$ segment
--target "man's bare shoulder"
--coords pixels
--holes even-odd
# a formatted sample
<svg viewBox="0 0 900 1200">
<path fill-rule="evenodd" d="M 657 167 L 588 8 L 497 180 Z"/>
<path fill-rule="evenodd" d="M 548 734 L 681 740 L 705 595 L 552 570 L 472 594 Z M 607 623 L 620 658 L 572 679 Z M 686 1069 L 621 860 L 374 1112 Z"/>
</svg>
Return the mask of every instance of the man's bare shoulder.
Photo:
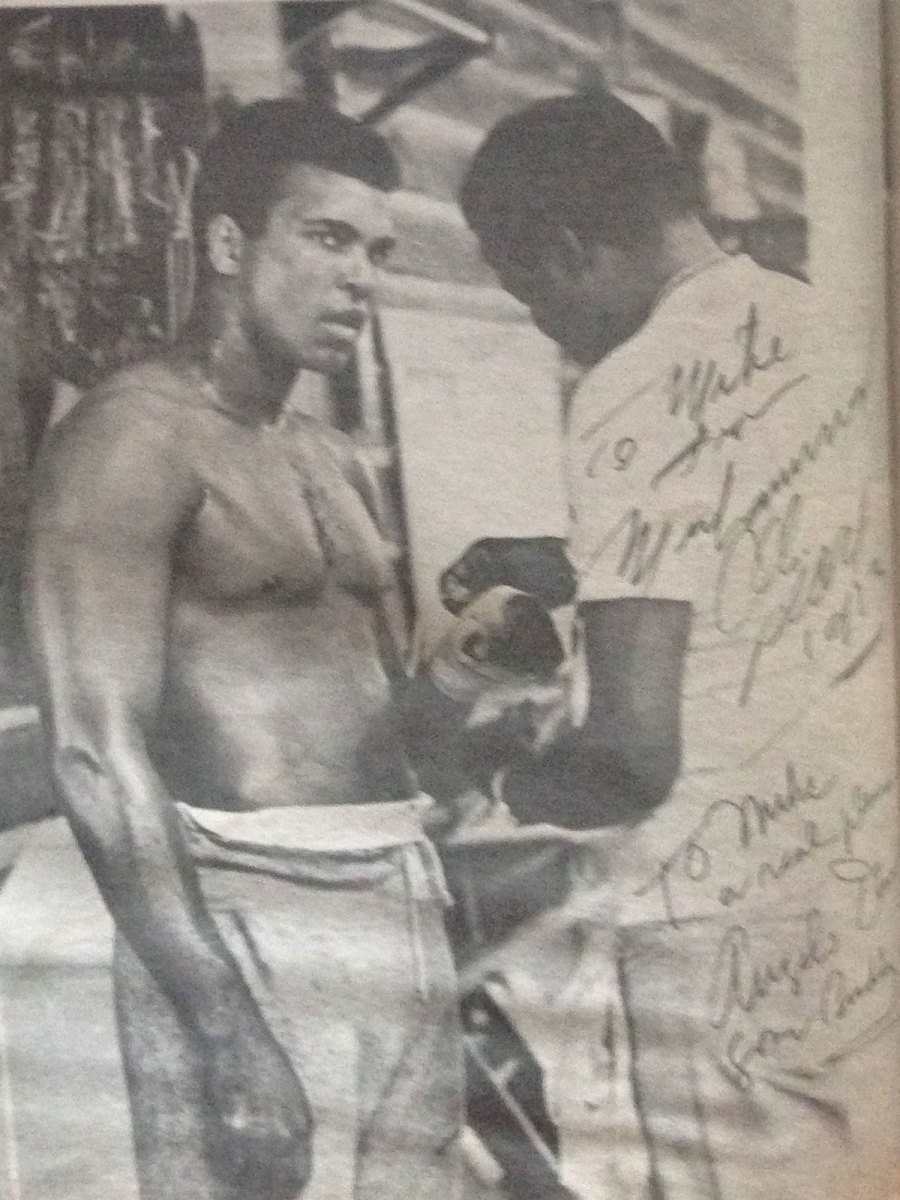
<svg viewBox="0 0 900 1200">
<path fill-rule="evenodd" d="M 137 365 L 115 373 L 81 398 L 72 410 L 50 431 L 38 457 L 33 507 L 45 513 L 77 512 L 89 524 L 92 514 L 102 514 L 105 522 L 118 510 L 133 520 L 140 501 L 158 510 L 180 507 L 198 489 L 191 448 L 202 434 L 202 409 L 183 374 L 162 360 Z"/>
<path fill-rule="evenodd" d="M 62 442 L 100 436 L 123 436 L 130 440 L 144 436 L 148 429 L 155 429 L 159 437 L 175 447 L 192 425 L 201 421 L 204 408 L 196 385 L 183 369 L 159 358 L 124 368 L 108 377 L 85 393 L 53 430 L 48 442 L 51 447 Z"/>
</svg>

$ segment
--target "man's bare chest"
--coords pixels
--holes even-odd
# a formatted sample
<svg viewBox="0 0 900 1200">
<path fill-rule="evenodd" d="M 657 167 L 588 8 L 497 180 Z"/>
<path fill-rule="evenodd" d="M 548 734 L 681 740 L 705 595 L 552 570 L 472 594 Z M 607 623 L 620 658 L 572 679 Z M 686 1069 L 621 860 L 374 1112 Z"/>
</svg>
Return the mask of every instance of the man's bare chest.
<svg viewBox="0 0 900 1200">
<path fill-rule="evenodd" d="M 174 565 L 178 583 L 209 600 L 248 600 L 258 597 L 304 598 L 317 594 L 331 577 L 344 586 L 377 590 L 383 569 L 384 547 L 374 522 L 363 500 L 325 444 L 299 444 L 278 429 L 237 430 L 199 448 L 196 465 L 200 498 L 176 543 Z"/>
</svg>

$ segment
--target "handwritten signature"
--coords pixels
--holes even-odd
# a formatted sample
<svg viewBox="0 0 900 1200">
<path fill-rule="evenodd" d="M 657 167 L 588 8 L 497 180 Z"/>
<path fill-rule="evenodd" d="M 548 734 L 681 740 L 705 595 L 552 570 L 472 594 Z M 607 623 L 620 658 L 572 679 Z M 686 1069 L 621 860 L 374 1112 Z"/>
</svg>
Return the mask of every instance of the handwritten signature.
<svg viewBox="0 0 900 1200">
<path fill-rule="evenodd" d="M 830 861 L 829 869 L 833 877 L 847 886 L 850 892 L 854 924 L 861 931 L 871 930 L 875 925 L 889 893 L 895 891 L 900 883 L 900 858 L 896 858 L 889 864 L 853 856 L 848 856 Z"/>
<path fill-rule="evenodd" d="M 808 382 L 811 377 L 807 374 L 801 374 L 791 379 L 767 396 L 764 401 L 755 408 L 742 410 L 737 416 L 717 430 L 711 430 L 705 422 L 700 422 L 696 434 L 669 459 L 652 477 L 650 486 L 655 491 L 671 475 L 677 471 L 683 476 L 691 473 L 703 452 L 708 449 L 718 450 L 729 441 L 741 441 L 748 423 L 762 421 L 776 405 L 797 388 Z"/>
<path fill-rule="evenodd" d="M 827 860 L 833 877 L 857 889 L 859 902 L 870 914 L 873 902 L 882 901 L 897 875 L 886 877 L 856 858 L 856 839 L 881 804 L 895 791 L 894 778 L 882 779 L 873 786 L 852 785 L 841 803 L 835 803 L 836 778 L 820 778 L 811 773 L 803 776 L 792 762 L 784 767 L 784 786 L 766 795 L 746 794 L 738 798 L 720 798 L 708 805 L 690 833 L 659 861 L 651 877 L 635 891 L 637 896 L 659 893 L 668 921 L 676 927 L 685 916 L 679 899 L 685 895 L 688 913 L 692 912 L 697 888 L 713 892 L 717 906 L 728 911 L 753 892 L 763 895 L 773 886 L 811 860 Z"/>
<path fill-rule="evenodd" d="M 804 915 L 798 935 L 787 944 L 762 953 L 754 952 L 751 930 L 737 923 L 729 927 L 718 945 L 709 996 L 709 1024 L 715 1031 L 726 1031 L 723 1066 L 734 1081 L 745 1090 L 752 1086 L 754 1074 L 768 1058 L 778 1060 L 786 1050 L 794 1053 L 816 1040 L 821 1066 L 838 1060 L 876 1036 L 896 1007 L 900 969 L 893 955 L 880 943 L 871 947 L 862 970 L 846 961 L 847 946 L 820 909 L 812 908 Z M 775 1024 L 774 1010 L 785 1015 Z"/>
<path fill-rule="evenodd" d="M 801 938 L 772 958 L 756 962 L 751 952 L 752 941 L 750 932 L 744 925 L 735 924 L 727 930 L 719 946 L 710 997 L 710 1024 L 715 1029 L 724 1029 L 736 1013 L 753 1016 L 777 989 L 785 987 L 794 996 L 801 995 L 805 977 L 813 968 L 822 966 L 833 959 L 840 949 L 840 940 L 837 933 L 827 928 L 822 910 L 811 909 L 803 917 Z"/>
<path fill-rule="evenodd" d="M 722 551 L 741 531 L 753 531 L 756 519 L 812 465 L 818 461 L 826 447 L 833 447 L 840 435 L 851 427 L 857 414 L 870 398 L 865 384 L 858 385 L 846 401 L 838 405 L 784 458 L 744 511 L 734 512 L 736 465 L 733 459 L 725 464 L 713 498 L 697 514 L 685 515 L 664 512 L 658 517 L 648 516 L 642 507 L 630 507 L 598 543 L 589 557 L 588 568 L 608 553 L 620 550 L 615 573 L 635 586 L 652 583 L 666 554 L 682 554 L 698 537 L 710 537 L 716 551 Z M 713 435 L 704 425 L 654 476 L 650 487 L 658 484 L 678 466 L 694 464 L 701 451 L 726 439 L 739 440 L 749 422 L 765 416 L 788 391 L 809 381 L 805 374 L 776 389 L 757 409 L 744 413 Z M 585 472 L 592 478 L 590 461 Z"/>
<path fill-rule="evenodd" d="M 750 302 L 745 320 L 736 327 L 733 336 L 736 347 L 735 361 L 723 368 L 715 358 L 696 359 L 688 366 L 679 362 L 672 367 L 668 382 L 668 410 L 673 417 L 683 413 L 697 426 L 704 421 L 708 408 L 722 398 L 727 398 L 750 386 L 756 376 L 766 373 L 789 360 L 793 356 L 785 346 L 781 335 L 762 335 L 758 304 Z"/>
<path fill-rule="evenodd" d="M 714 584 L 715 625 L 722 635 L 747 639 L 750 648 L 737 699 L 741 707 L 749 704 L 764 656 L 775 648 L 791 630 L 798 630 L 806 659 L 814 660 L 823 647 L 839 645 L 849 649 L 857 642 L 871 610 L 868 590 L 885 575 L 879 559 L 868 554 L 871 520 L 868 490 L 861 490 L 855 516 L 822 536 L 803 529 L 812 522 L 801 492 L 786 493 L 783 509 L 762 519 L 774 498 L 848 426 L 867 399 L 866 389 L 862 386 L 781 465 L 743 513 L 733 515 L 737 470 L 733 460 L 725 464 L 716 495 L 706 508 L 689 516 L 664 515 L 647 519 L 642 508 L 630 508 L 599 542 L 583 569 L 587 572 L 608 553 L 617 553 L 615 573 L 639 590 L 652 587 L 668 555 L 679 555 L 698 538 L 708 538 L 719 559 Z"/>
<path fill-rule="evenodd" d="M 880 578 L 880 566 L 876 559 L 866 560 L 870 521 L 868 492 L 862 490 L 854 522 L 841 524 L 819 543 L 806 541 L 801 533 L 806 501 L 798 494 L 791 495 L 783 515 L 773 516 L 759 529 L 743 523 L 735 528 L 723 547 L 715 588 L 714 622 L 721 633 L 750 638 L 750 651 L 737 701 L 743 706 L 749 702 L 764 655 L 777 646 L 791 629 L 800 628 L 807 659 L 815 658 L 818 638 L 827 644 L 854 645 L 856 632 L 870 612 L 865 583 L 873 577 Z M 817 630 L 810 618 L 821 612 L 821 625 Z"/>
<path fill-rule="evenodd" d="M 686 421 L 691 431 L 665 461 L 640 476 L 643 494 L 602 531 L 579 567 L 587 576 L 601 563 L 639 594 L 656 586 L 669 561 L 698 546 L 713 549 L 712 565 L 696 568 L 713 574 L 716 627 L 723 636 L 748 642 L 748 661 L 735 698 L 742 707 L 749 703 L 764 660 L 792 630 L 800 637 L 796 652 L 815 662 L 839 647 L 856 650 L 877 633 L 867 621 L 873 607 L 868 594 L 886 572 L 873 556 L 866 560 L 871 522 L 868 493 L 862 488 L 856 514 L 830 529 L 804 494 L 804 475 L 829 452 L 838 471 L 845 456 L 842 446 L 870 401 L 869 387 L 864 379 L 830 405 L 815 390 L 817 381 L 797 361 L 796 347 L 764 320 L 759 304 L 751 301 L 724 354 L 686 357 L 631 393 L 580 432 L 577 439 L 587 452 L 584 477 L 597 480 L 606 469 L 632 474 L 647 453 L 636 430 L 615 439 L 630 407 L 650 405 L 681 432 Z M 777 428 L 795 428 L 808 412 L 805 430 L 765 475 L 748 477 L 749 468 L 758 473 L 769 445 L 741 450 L 749 431 L 770 421 L 774 412 L 789 401 L 792 417 Z M 666 503 L 669 482 L 694 474 L 701 460 L 716 453 L 709 470 L 696 478 L 694 503 Z"/>
<path fill-rule="evenodd" d="M 675 418 L 686 417 L 705 441 L 720 437 L 739 439 L 747 420 L 760 420 L 792 385 L 778 388 L 760 408 L 733 418 L 720 430 L 710 433 L 708 419 L 718 403 L 751 387 L 757 378 L 788 362 L 793 356 L 780 334 L 763 335 L 758 304 L 750 302 L 746 317 L 735 329 L 732 336 L 735 348 L 733 360 L 723 367 L 718 358 L 695 358 L 691 361 L 674 363 L 663 375 L 649 381 L 580 433 L 579 442 L 593 446 L 584 470 L 588 478 L 597 478 L 610 443 L 602 439 L 604 430 L 614 418 L 652 392 L 662 391 L 669 416 Z M 626 438 L 614 443 L 614 469 L 621 470 L 628 467 L 638 447 L 632 438 Z"/>
</svg>

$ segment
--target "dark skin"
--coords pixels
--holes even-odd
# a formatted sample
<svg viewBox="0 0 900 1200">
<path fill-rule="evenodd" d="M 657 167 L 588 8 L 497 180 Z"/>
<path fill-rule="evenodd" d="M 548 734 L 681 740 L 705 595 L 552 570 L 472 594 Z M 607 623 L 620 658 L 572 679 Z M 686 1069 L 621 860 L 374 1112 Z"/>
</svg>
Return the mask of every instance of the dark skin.
<svg viewBox="0 0 900 1200">
<path fill-rule="evenodd" d="M 228 1200 L 289 1200 L 301 1193 L 311 1171 L 311 1116 L 301 1081 L 264 1019 L 204 902 L 173 801 L 245 809 L 370 798 L 363 750 L 391 697 L 375 621 L 387 580 L 380 542 L 345 444 L 310 422 L 295 445 L 274 427 L 299 366 L 330 373 L 347 363 L 390 231 L 385 197 L 366 183 L 300 165 L 286 174 L 263 233 L 251 240 L 224 214 L 209 226 L 206 282 L 188 338 L 149 376 L 123 376 L 75 411 L 54 434 L 39 464 L 29 542 L 27 605 L 50 739 L 55 788 L 117 925 L 170 1000 L 200 1053 L 209 1127 L 210 1155 Z M 338 566 L 331 563 L 316 509 L 305 488 L 306 480 L 330 488 L 351 536 Z"/>
</svg>

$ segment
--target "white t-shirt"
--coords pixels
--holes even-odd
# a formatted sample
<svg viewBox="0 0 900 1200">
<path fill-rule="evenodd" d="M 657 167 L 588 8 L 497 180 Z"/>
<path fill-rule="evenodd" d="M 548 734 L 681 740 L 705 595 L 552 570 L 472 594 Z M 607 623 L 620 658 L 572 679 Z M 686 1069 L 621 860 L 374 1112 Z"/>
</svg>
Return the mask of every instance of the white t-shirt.
<svg viewBox="0 0 900 1200">
<path fill-rule="evenodd" d="M 577 1196 L 648 1200 L 651 1161 L 667 1197 L 753 1200 L 773 1193 L 799 1200 L 846 1193 L 847 1144 L 870 1145 L 863 1093 L 884 1112 L 894 1103 L 883 1065 L 900 995 L 896 903 L 898 864 L 896 841 L 886 483 L 883 391 L 864 347 L 814 344 L 815 330 L 836 328 L 816 318 L 814 289 L 741 258 L 720 257 L 671 282 L 644 327 L 585 377 L 572 399 L 567 439 L 570 543 L 582 603 L 633 597 L 689 602 L 693 615 L 682 693 L 683 768 L 668 800 L 636 827 L 589 831 L 570 839 L 594 842 L 573 852 L 571 895 L 503 951 L 509 971 L 504 998 L 544 1066 L 547 1099 L 560 1132 L 562 1178 Z M 603 687 L 601 661 L 592 682 Z"/>
<path fill-rule="evenodd" d="M 859 824 L 859 842 L 877 825 L 877 810 L 893 803 L 883 762 L 883 726 L 870 719 L 880 703 L 870 690 L 889 683 L 883 657 L 889 646 L 883 481 L 872 467 L 872 426 L 882 397 L 871 397 L 868 379 L 835 369 L 826 349 L 809 344 L 815 294 L 805 283 L 759 268 L 750 258 L 722 256 L 672 281 L 642 329 L 590 372 L 576 391 L 569 416 L 567 469 L 571 514 L 570 549 L 582 602 L 628 597 L 689 601 L 693 616 L 682 698 L 682 771 L 671 798 L 639 831 L 651 884 L 643 887 L 636 917 L 729 913 L 745 904 L 766 908 L 775 897 L 809 897 L 810 883 L 831 875 L 845 820 Z M 886 692 L 880 710 L 888 720 L 891 704 Z"/>
</svg>

